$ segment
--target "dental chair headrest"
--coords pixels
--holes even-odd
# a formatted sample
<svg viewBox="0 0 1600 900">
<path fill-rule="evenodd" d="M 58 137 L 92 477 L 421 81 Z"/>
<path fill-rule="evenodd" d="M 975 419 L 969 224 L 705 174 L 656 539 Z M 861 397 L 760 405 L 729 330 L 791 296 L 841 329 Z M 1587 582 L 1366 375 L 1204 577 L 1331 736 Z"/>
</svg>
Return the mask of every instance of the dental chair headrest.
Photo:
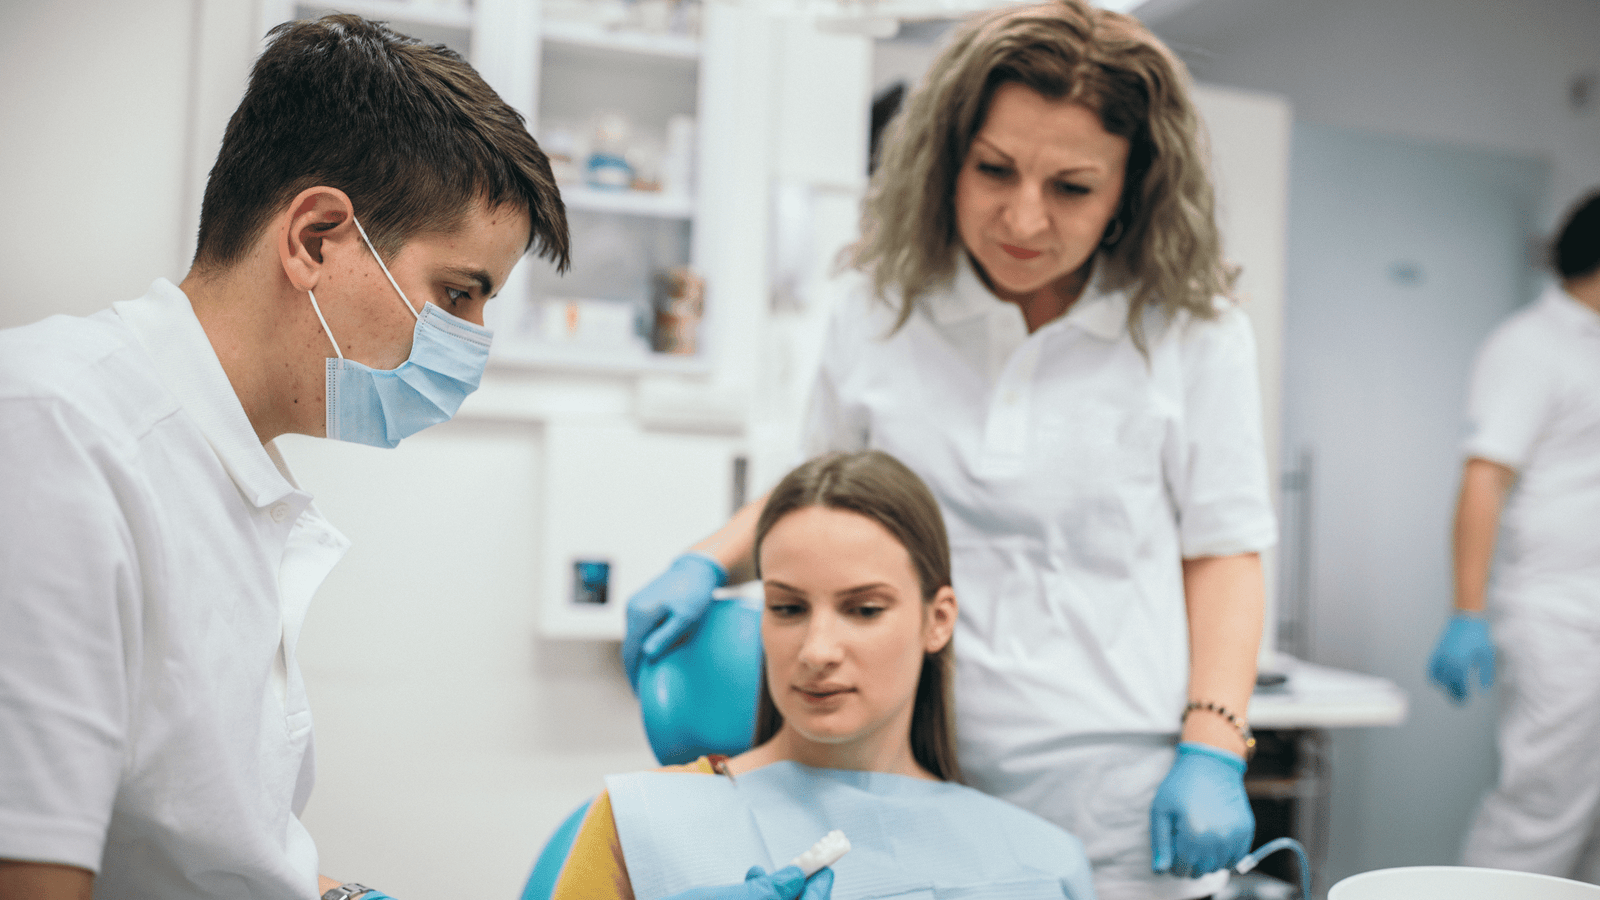
<svg viewBox="0 0 1600 900">
<path fill-rule="evenodd" d="M 640 664 L 637 686 L 645 730 L 656 757 L 664 765 L 683 764 L 707 754 L 735 755 L 749 749 L 753 739 L 762 656 L 760 625 L 762 611 L 759 599 L 736 597 L 714 601 L 694 633 L 654 662 Z"/>
</svg>

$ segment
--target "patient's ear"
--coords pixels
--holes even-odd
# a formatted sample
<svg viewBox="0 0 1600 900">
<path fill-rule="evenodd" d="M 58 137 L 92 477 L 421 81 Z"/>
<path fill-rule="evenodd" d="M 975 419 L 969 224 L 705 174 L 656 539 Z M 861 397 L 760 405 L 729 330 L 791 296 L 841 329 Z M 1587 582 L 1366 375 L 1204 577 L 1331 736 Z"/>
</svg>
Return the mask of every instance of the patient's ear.
<svg viewBox="0 0 1600 900">
<path fill-rule="evenodd" d="M 952 635 L 958 612 L 959 606 L 952 587 L 947 585 L 940 588 L 931 602 L 925 605 L 924 625 L 925 653 L 937 653 L 948 643 Z"/>
</svg>

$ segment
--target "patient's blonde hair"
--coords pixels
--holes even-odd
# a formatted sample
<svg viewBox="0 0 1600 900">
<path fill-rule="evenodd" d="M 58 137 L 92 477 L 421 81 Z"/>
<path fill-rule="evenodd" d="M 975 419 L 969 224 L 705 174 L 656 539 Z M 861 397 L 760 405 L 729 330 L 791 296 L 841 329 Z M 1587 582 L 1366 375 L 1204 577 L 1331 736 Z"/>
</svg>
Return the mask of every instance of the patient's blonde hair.
<svg viewBox="0 0 1600 900">
<path fill-rule="evenodd" d="M 933 63 L 902 114 L 889 124 L 880 162 L 863 208 L 861 240 L 846 252 L 846 263 L 871 274 L 876 295 L 885 299 L 898 292 L 900 305 L 896 330 L 908 320 L 919 297 L 952 279 L 961 247 L 954 208 L 955 183 L 973 137 L 983 125 L 993 93 L 1003 83 L 1019 83 L 1053 99 L 1081 104 L 1098 114 L 1103 128 L 1130 141 L 1123 197 L 1099 253 L 1099 272 L 1105 288 L 1129 290 L 1128 325 L 1135 343 L 1144 350 L 1143 317 L 1146 308 L 1185 309 L 1206 319 L 1215 316 L 1213 297 L 1230 292 L 1234 274 L 1223 262 L 1200 123 L 1189 93 L 1189 78 L 1184 64 L 1136 19 L 1073 0 L 1055 1 L 987 13 L 963 25 Z"/>
</svg>

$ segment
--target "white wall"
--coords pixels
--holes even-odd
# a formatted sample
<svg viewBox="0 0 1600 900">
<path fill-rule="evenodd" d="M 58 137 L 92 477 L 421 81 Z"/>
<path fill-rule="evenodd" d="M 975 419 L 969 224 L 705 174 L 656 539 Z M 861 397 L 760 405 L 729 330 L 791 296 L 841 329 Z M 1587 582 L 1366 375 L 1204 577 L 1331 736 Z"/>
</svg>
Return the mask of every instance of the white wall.
<svg viewBox="0 0 1600 900">
<path fill-rule="evenodd" d="M 1576 197 L 1600 181 L 1600 96 L 1583 112 L 1568 106 L 1568 85 L 1576 75 L 1600 73 L 1600 5 L 1590 0 L 1405 0 L 1196 0 L 1174 14 L 1152 19 L 1152 27 L 1178 50 L 1199 80 L 1280 94 L 1291 100 L 1298 120 L 1544 158 L 1551 165 L 1551 186 L 1543 217 L 1548 224 Z"/>
<path fill-rule="evenodd" d="M 1492 327 L 1537 291 L 1523 249 L 1534 234 L 1547 173 L 1538 161 L 1429 142 L 1412 142 L 1327 126 L 1301 125 L 1296 130 L 1285 356 L 1285 446 L 1310 455 L 1308 515 L 1286 523 L 1291 537 L 1309 537 L 1307 575 L 1312 659 L 1388 677 L 1411 695 L 1409 717 L 1401 727 L 1338 731 L 1333 741 L 1333 794 L 1328 879 L 1385 866 L 1453 863 L 1477 799 L 1493 778 L 1492 697 L 1479 697 L 1464 709 L 1451 705 L 1425 677 L 1426 656 L 1447 615 L 1450 593 L 1448 533 L 1459 472 L 1462 413 L 1471 358 Z"/>
<path fill-rule="evenodd" d="M 184 179 L 189 96 L 190 37 L 194 23 L 195 0 L 154 0 L 133 4 L 64 0 L 50 3 L 0 3 L 0 189 L 9 213 L 0 222 L 0 270 L 6 274 L 0 293 L 0 327 L 20 325 L 57 312 L 84 314 L 142 294 L 156 276 L 180 279 L 188 267 L 181 211 L 188 202 Z"/>
</svg>

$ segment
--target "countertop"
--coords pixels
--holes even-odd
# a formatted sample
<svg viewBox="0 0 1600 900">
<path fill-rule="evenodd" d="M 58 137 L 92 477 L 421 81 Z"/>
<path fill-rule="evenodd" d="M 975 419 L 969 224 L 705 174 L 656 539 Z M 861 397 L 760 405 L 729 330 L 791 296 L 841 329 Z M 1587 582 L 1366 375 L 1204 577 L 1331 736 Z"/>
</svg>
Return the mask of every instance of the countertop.
<svg viewBox="0 0 1600 900">
<path fill-rule="evenodd" d="M 1263 671 L 1279 672 L 1287 676 L 1286 682 L 1278 686 L 1258 688 L 1251 699 L 1248 717 L 1252 729 L 1328 728 L 1393 726 L 1404 722 L 1408 708 L 1408 696 L 1393 682 L 1385 678 L 1319 665 L 1280 654 L 1272 665 L 1263 667 Z"/>
</svg>

